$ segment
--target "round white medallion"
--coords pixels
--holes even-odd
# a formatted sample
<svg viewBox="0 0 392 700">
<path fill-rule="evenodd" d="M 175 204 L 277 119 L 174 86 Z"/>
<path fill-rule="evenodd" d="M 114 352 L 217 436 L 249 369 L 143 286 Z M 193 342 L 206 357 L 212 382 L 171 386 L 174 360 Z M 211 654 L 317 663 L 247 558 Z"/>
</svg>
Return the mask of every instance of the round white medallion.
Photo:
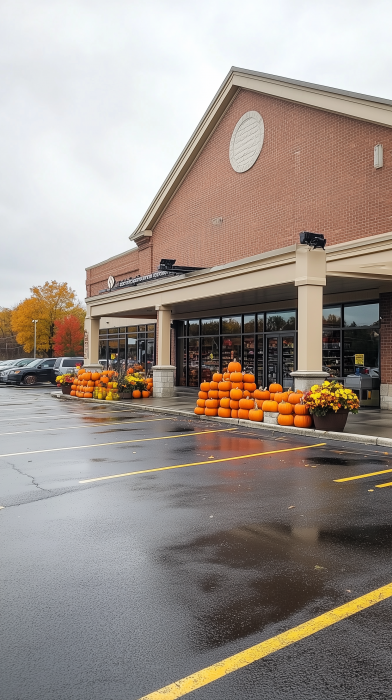
<svg viewBox="0 0 392 700">
<path fill-rule="evenodd" d="M 262 149 L 264 137 L 264 124 L 263 119 L 259 113 L 255 111 L 249 111 L 242 116 L 235 126 L 231 139 L 229 153 L 231 165 L 235 171 L 240 173 L 246 171 L 252 167 L 256 161 Z"/>
<path fill-rule="evenodd" d="M 109 276 L 107 283 L 110 290 L 114 287 L 115 283 L 115 280 L 113 276 Z"/>
</svg>

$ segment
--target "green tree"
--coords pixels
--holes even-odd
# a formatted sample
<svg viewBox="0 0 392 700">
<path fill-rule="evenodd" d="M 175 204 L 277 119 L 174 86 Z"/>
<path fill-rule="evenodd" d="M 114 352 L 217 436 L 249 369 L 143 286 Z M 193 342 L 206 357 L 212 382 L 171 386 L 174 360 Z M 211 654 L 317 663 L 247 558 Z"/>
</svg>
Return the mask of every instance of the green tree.
<svg viewBox="0 0 392 700">
<path fill-rule="evenodd" d="M 41 286 L 35 286 L 31 288 L 31 296 L 20 303 L 12 312 L 11 323 L 12 329 L 16 334 L 16 341 L 23 346 L 26 352 L 31 352 L 34 346 L 34 327 L 33 320 L 38 318 L 37 327 L 37 338 L 36 345 L 37 353 L 41 354 L 45 353 L 48 357 L 53 357 L 53 338 L 55 331 L 55 321 L 63 318 L 71 314 L 77 316 L 80 320 L 84 319 L 85 312 L 77 300 L 75 292 L 65 283 L 59 283 L 55 281 L 47 282 Z"/>
</svg>

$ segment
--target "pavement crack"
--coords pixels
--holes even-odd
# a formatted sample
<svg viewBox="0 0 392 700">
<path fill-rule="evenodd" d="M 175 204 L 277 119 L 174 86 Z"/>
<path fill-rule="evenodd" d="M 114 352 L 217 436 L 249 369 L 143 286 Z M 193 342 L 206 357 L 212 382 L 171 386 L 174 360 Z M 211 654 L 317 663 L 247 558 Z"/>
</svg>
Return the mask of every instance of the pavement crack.
<svg viewBox="0 0 392 700">
<path fill-rule="evenodd" d="M 10 463 L 9 463 L 12 469 L 16 471 L 20 474 L 26 477 L 31 479 L 31 484 L 37 488 L 38 489 L 42 491 L 51 493 L 51 491 L 42 487 L 36 482 L 35 477 L 22 471 L 21 469 L 17 468 L 14 464 Z"/>
</svg>

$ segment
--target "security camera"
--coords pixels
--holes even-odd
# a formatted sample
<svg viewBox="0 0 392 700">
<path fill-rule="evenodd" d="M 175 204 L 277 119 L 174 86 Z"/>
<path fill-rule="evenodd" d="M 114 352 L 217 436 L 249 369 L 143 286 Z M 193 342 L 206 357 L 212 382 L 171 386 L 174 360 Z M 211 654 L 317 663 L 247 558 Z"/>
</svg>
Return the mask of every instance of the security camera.
<svg viewBox="0 0 392 700">
<path fill-rule="evenodd" d="M 326 240 L 323 234 L 314 233 L 310 232 L 300 232 L 300 244 L 309 246 L 313 248 L 319 248 L 324 249 L 326 244 Z"/>
</svg>

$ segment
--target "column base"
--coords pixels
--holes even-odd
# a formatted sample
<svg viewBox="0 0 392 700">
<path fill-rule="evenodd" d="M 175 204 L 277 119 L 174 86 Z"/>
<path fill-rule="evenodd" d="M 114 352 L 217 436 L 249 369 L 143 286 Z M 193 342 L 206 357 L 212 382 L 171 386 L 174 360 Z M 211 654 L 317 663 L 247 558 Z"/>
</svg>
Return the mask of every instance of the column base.
<svg viewBox="0 0 392 700">
<path fill-rule="evenodd" d="M 83 369 L 87 371 L 94 372 L 101 372 L 103 371 L 103 367 L 101 364 L 97 363 L 96 364 L 90 363 L 88 363 L 83 365 Z"/>
<path fill-rule="evenodd" d="M 380 384 L 380 408 L 384 410 L 392 410 L 392 384 Z"/>
<path fill-rule="evenodd" d="M 174 396 L 174 372 L 177 367 L 170 365 L 153 366 L 153 394 L 155 398 L 169 398 Z"/>
<path fill-rule="evenodd" d="M 307 391 L 315 384 L 321 384 L 329 376 L 328 372 L 312 370 L 313 371 L 299 370 L 289 373 L 294 379 L 294 386 L 295 390 Z"/>
</svg>

